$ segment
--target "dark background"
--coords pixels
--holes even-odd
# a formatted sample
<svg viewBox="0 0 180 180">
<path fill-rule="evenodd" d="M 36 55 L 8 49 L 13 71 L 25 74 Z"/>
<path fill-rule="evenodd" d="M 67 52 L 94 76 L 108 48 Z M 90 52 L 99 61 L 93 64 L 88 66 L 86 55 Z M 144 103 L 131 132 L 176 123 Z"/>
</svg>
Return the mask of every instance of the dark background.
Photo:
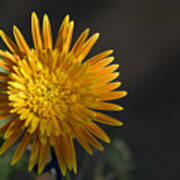
<svg viewBox="0 0 180 180">
<path fill-rule="evenodd" d="M 86 0 L 55 0 L 0 0 L 0 26 L 6 33 L 12 37 L 12 25 L 16 24 L 23 32 L 27 40 L 31 43 L 30 30 L 30 17 L 32 11 L 36 11 L 41 20 L 44 13 L 48 13 L 50 17 L 53 27 L 53 32 L 57 33 L 58 28 L 63 18 L 66 14 L 70 14 L 75 23 L 75 29 L 74 40 L 86 27 L 90 27 L 92 33 L 97 32 L 101 32 L 101 37 L 93 50 L 91 55 L 102 50 L 113 48 L 115 51 L 116 62 L 120 63 L 121 79 L 123 83 L 123 89 L 126 89 L 129 93 L 128 97 L 122 100 L 118 101 L 125 106 L 125 111 L 119 114 L 119 119 L 123 119 L 125 125 L 119 129 L 115 129 L 115 131 L 122 134 L 122 137 L 128 145 L 132 154 L 134 163 L 134 168 L 139 172 L 138 179 L 153 180 L 180 180 L 180 162 L 179 127 L 180 123 L 179 102 L 180 98 L 179 94 L 180 88 L 179 84 L 180 54 L 180 0 Z M 1 48 L 5 47 L 1 41 Z"/>
</svg>

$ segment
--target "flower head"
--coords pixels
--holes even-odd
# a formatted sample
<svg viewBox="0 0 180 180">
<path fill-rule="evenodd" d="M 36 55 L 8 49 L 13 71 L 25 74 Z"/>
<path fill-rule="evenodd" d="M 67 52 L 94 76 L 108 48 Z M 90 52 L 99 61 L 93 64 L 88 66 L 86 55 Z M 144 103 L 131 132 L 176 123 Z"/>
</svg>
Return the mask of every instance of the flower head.
<svg viewBox="0 0 180 180">
<path fill-rule="evenodd" d="M 17 141 L 22 137 L 12 160 L 12 165 L 16 163 L 22 156 L 28 144 L 32 143 L 32 148 L 29 163 L 29 171 L 31 171 L 37 162 L 38 166 L 38 173 L 42 172 L 48 160 L 50 147 L 54 148 L 62 174 L 66 175 L 66 169 L 72 169 L 76 174 L 77 170 L 75 150 L 73 142 L 75 138 L 79 143 L 89 154 L 93 154 L 90 144 L 99 150 L 103 150 L 102 145 L 96 140 L 95 136 L 109 144 L 110 139 L 106 133 L 96 124 L 96 122 L 116 126 L 121 126 L 122 122 L 95 110 L 120 111 L 124 109 L 120 106 L 106 101 L 124 97 L 127 93 L 124 91 L 114 91 L 122 84 L 119 82 L 110 82 L 119 76 L 119 72 L 113 72 L 119 67 L 117 64 L 109 65 L 113 60 L 113 58 L 108 56 L 114 52 L 112 50 L 108 50 L 96 55 L 89 59 L 85 58 L 99 37 L 98 32 L 88 39 L 89 29 L 86 29 L 80 36 L 70 49 L 74 25 L 74 21 L 70 21 L 68 14 L 64 19 L 60 27 L 55 44 L 53 45 L 50 21 L 47 15 L 44 15 L 42 28 L 41 32 L 38 18 L 36 14 L 32 12 L 32 23 L 31 25 L 34 48 L 30 49 L 19 29 L 15 25 L 13 29 L 16 45 L 1 29 L 0 35 L 10 51 L 6 51 L 0 50 L 0 65 L 5 71 L 0 73 L 0 108 L 0 120 L 11 119 L 0 127 L 0 133 L 4 135 L 5 142 L 0 149 L 0 155 L 6 151 Z"/>
</svg>

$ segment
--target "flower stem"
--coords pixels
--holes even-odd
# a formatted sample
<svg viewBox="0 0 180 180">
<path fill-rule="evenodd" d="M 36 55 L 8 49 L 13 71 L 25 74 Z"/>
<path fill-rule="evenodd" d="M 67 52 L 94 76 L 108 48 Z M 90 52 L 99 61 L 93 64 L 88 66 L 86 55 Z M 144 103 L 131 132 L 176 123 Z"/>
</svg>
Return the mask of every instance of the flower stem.
<svg viewBox="0 0 180 180">
<path fill-rule="evenodd" d="M 70 176 L 68 172 L 67 171 L 65 178 L 65 180 L 70 180 Z"/>
</svg>

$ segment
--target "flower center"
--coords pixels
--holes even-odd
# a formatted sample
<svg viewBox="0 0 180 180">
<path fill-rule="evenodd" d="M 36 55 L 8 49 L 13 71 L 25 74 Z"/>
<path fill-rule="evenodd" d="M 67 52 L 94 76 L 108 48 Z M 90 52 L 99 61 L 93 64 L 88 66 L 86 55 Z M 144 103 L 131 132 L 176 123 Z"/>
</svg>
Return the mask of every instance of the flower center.
<svg viewBox="0 0 180 180">
<path fill-rule="evenodd" d="M 58 69 L 54 72 L 50 72 L 49 68 L 44 68 L 42 69 L 25 80 L 24 85 L 23 83 L 24 88 L 22 89 L 15 90 L 9 91 L 9 95 L 10 95 L 9 99 L 14 101 L 13 105 L 16 109 L 17 101 L 22 100 L 24 101 L 24 106 L 22 103 L 22 108 L 29 109 L 27 110 L 39 117 L 45 118 L 56 117 L 62 119 L 67 115 L 69 105 L 75 103 L 77 99 L 77 89 L 72 83 L 68 75 Z M 16 99 L 13 98 L 15 93 L 16 95 Z M 19 111 L 19 114 L 21 114 L 21 111 Z"/>
<path fill-rule="evenodd" d="M 40 73 L 35 75 L 34 79 L 29 80 L 26 85 L 27 89 L 26 93 L 28 106 L 33 112 L 39 114 L 37 115 L 49 118 L 48 117 L 56 116 L 57 117 L 64 117 L 65 113 L 67 113 L 68 109 L 68 104 L 70 103 L 74 103 L 76 100 L 76 96 L 73 91 L 71 85 L 72 83 L 68 80 L 66 75 L 62 72 L 58 72 L 53 73 L 53 72 L 50 73 L 47 68 Z"/>
</svg>

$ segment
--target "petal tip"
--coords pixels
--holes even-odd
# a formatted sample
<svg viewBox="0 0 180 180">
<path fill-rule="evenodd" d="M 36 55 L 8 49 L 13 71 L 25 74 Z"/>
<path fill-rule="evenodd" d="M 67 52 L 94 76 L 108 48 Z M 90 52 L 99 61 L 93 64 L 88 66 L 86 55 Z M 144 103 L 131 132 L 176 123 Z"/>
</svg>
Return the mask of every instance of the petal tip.
<svg viewBox="0 0 180 180">
<path fill-rule="evenodd" d="M 32 13 L 32 17 L 38 16 L 37 15 L 35 11 L 34 10 Z"/>
<path fill-rule="evenodd" d="M 109 53 L 111 54 L 114 53 L 114 49 L 109 49 Z"/>
<path fill-rule="evenodd" d="M 90 28 L 86 28 L 85 32 L 88 33 L 90 32 Z"/>
<path fill-rule="evenodd" d="M 101 152 L 104 151 L 104 147 L 102 145 L 99 149 Z"/>
<path fill-rule="evenodd" d="M 12 159 L 10 166 L 11 164 L 11 166 L 15 165 L 16 161 L 17 163 L 16 159 Z"/>
<path fill-rule="evenodd" d="M 18 29 L 16 25 L 13 25 L 13 31 L 16 32 L 18 31 Z"/>
<path fill-rule="evenodd" d="M 116 126 L 123 126 L 123 122 L 119 121 L 117 121 L 116 124 Z"/>
<path fill-rule="evenodd" d="M 125 109 L 121 106 L 120 105 L 117 109 L 117 110 L 122 111 Z"/>
<path fill-rule="evenodd" d="M 3 30 L 0 29 L 0 36 L 2 37 L 4 34 Z"/>
<path fill-rule="evenodd" d="M 98 39 L 100 35 L 100 33 L 95 33 L 94 36 L 97 40 Z"/>
<path fill-rule="evenodd" d="M 118 72 L 113 73 L 116 75 L 116 78 L 119 77 L 120 73 Z"/>
<path fill-rule="evenodd" d="M 64 20 L 68 22 L 70 20 L 70 16 L 71 15 L 67 14 L 64 19 Z"/>
<path fill-rule="evenodd" d="M 42 168 L 38 168 L 38 170 L 37 174 L 40 175 L 42 173 L 43 169 Z"/>
<path fill-rule="evenodd" d="M 43 21 L 48 22 L 49 20 L 49 18 L 47 14 L 44 14 Z"/>
<path fill-rule="evenodd" d="M 110 142 L 111 144 L 111 139 L 109 137 L 105 139 L 105 142 L 109 144 Z"/>
<path fill-rule="evenodd" d="M 28 167 L 28 172 L 30 173 L 32 171 L 33 167 L 31 166 Z"/>
<path fill-rule="evenodd" d="M 93 151 L 89 151 L 89 153 L 88 151 L 89 155 L 93 155 L 94 154 Z"/>
<path fill-rule="evenodd" d="M 123 97 L 127 96 L 128 94 L 128 92 L 127 91 L 123 91 Z"/>
<path fill-rule="evenodd" d="M 38 19 L 36 12 L 32 12 L 31 19 L 33 21 L 39 20 Z"/>
<path fill-rule="evenodd" d="M 68 24 L 71 26 L 74 26 L 74 21 L 72 21 Z"/>
</svg>

